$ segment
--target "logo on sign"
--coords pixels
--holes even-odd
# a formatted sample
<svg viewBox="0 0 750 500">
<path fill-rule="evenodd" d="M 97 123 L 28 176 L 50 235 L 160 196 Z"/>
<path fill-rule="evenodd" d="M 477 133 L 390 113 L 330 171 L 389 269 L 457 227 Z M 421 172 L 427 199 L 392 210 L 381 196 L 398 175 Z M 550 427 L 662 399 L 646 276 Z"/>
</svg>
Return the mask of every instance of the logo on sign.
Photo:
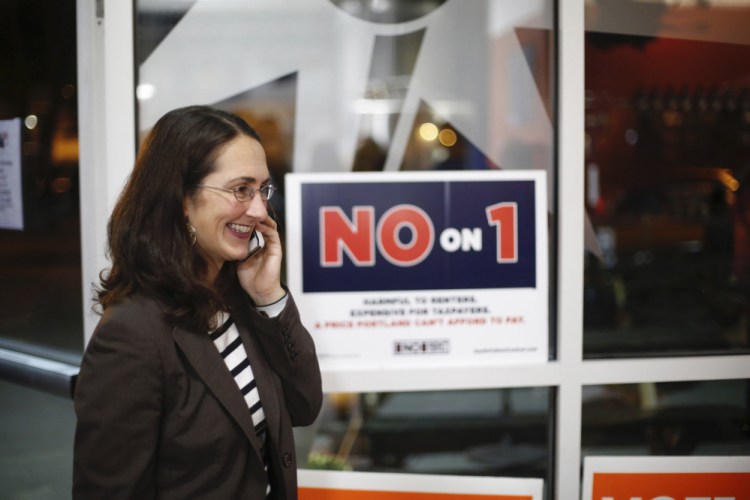
<svg viewBox="0 0 750 500">
<path fill-rule="evenodd" d="M 432 354 L 446 354 L 450 353 L 450 339 L 435 339 L 433 340 L 398 340 L 394 342 L 394 355 L 409 355 Z"/>
</svg>

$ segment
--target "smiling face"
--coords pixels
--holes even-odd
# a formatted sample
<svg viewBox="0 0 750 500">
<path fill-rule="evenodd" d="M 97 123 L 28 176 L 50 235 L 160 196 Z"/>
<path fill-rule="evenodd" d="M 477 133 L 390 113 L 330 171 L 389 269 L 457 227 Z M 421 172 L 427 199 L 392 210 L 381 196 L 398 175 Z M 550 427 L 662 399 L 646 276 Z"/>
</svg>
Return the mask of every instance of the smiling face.
<svg viewBox="0 0 750 500">
<path fill-rule="evenodd" d="M 249 238 L 256 223 L 267 218 L 267 206 L 259 192 L 250 201 L 238 202 L 233 193 L 204 187 L 197 190 L 194 195 L 186 198 L 184 202 L 185 217 L 196 230 L 196 247 L 208 264 L 209 272 L 208 281 L 212 281 L 226 261 L 243 260 L 248 254 Z M 270 183 L 270 177 L 263 148 L 257 140 L 244 135 L 240 135 L 220 149 L 214 164 L 215 168 L 211 173 L 201 180 L 200 185 L 230 190 L 243 185 L 257 189 Z"/>
</svg>

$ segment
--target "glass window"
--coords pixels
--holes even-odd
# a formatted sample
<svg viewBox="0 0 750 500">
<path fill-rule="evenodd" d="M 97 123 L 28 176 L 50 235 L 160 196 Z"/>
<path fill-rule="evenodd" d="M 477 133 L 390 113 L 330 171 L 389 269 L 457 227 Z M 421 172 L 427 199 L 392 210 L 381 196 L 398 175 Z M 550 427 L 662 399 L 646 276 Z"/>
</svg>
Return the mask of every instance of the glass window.
<svg viewBox="0 0 750 500">
<path fill-rule="evenodd" d="M 582 455 L 672 455 L 745 456 L 750 454 L 750 379 L 732 380 L 585 386 L 583 391 L 582 418 Z"/>
<path fill-rule="evenodd" d="M 586 94 L 586 203 L 587 223 L 584 304 L 584 350 L 587 358 L 665 353 L 676 354 L 748 352 L 750 345 L 750 91 L 748 76 L 750 61 L 750 2 L 652 2 L 600 0 L 586 3 L 585 74 Z"/>
<path fill-rule="evenodd" d="M 159 117 L 171 109 L 190 104 L 210 104 L 238 113 L 259 129 L 267 152 L 269 167 L 282 192 L 271 200 L 284 230 L 284 174 L 291 172 L 332 172 L 442 170 L 541 169 L 548 173 L 550 224 L 550 276 L 556 275 L 555 114 L 556 35 L 553 0 L 406 0 L 387 2 L 336 0 L 249 2 L 242 0 L 215 2 L 136 0 L 136 37 L 138 128 L 141 138 Z M 499 390 L 331 394 L 315 426 L 299 431 L 300 457 L 308 457 L 308 467 L 445 474 L 512 475 L 550 479 L 551 388 Z"/>
<path fill-rule="evenodd" d="M 21 227 L 0 227 L 0 346 L 77 364 L 83 346 L 83 317 L 79 213 L 76 73 L 76 2 L 72 0 L 53 2 L 38 0 L 11 0 L 0 4 L 0 37 L 5 55 L 0 61 L 0 121 L 18 119 L 20 123 L 20 140 L 14 144 L 2 144 L 3 148 L 20 147 L 20 165 L 6 164 L 1 166 L 2 211 L 9 210 L 9 202 L 21 217 Z M 10 169 L 20 169 L 20 189 L 9 180 Z"/>
<path fill-rule="evenodd" d="M 524 477 L 551 479 L 551 414 L 553 389 L 542 388 L 350 394 L 346 393 L 328 394 L 324 408 L 313 427 L 314 433 L 302 431 L 298 444 L 303 468 L 407 473 Z"/>
</svg>

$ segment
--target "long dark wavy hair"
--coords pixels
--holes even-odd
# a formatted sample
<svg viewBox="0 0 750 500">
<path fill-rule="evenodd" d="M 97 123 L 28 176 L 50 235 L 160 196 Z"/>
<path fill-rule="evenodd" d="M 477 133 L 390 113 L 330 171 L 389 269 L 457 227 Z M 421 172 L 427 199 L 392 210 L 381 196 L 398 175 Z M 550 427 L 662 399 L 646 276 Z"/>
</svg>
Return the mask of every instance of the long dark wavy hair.
<svg viewBox="0 0 750 500">
<path fill-rule="evenodd" d="M 235 265 L 224 265 L 214 288 L 201 281 L 208 271 L 207 263 L 192 244 L 187 228 L 183 205 L 185 199 L 196 195 L 196 185 L 214 170 L 217 156 L 224 145 L 240 135 L 245 135 L 261 142 L 258 133 L 240 117 L 228 112 L 205 106 L 190 106 L 170 111 L 157 121 L 140 150 L 133 170 L 108 222 L 108 252 L 112 265 L 100 274 L 101 285 L 95 292 L 95 309 L 103 311 L 133 294 L 140 294 L 159 300 L 168 318 L 175 323 L 191 328 L 206 330 L 214 327 L 214 314 L 225 307 L 225 291 L 236 284 Z"/>
</svg>

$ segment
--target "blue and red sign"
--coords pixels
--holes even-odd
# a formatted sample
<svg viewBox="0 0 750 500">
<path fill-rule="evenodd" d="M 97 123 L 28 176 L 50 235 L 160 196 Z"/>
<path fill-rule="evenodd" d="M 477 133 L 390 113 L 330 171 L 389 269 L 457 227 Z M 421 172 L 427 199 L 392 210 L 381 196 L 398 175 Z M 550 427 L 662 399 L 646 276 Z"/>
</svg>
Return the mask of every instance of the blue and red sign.
<svg viewBox="0 0 750 500">
<path fill-rule="evenodd" d="M 301 186 L 303 292 L 326 292 L 516 288 L 536 288 L 535 185 L 533 180 L 494 181 L 490 180 L 445 181 L 308 183 Z"/>
<path fill-rule="evenodd" d="M 510 362 L 547 362 L 548 305 L 546 176 L 543 171 L 468 171 L 460 172 L 413 172 L 290 174 L 286 177 L 287 267 L 288 286 L 314 339 L 322 370 L 383 370 L 398 367 L 472 366 Z"/>
</svg>

